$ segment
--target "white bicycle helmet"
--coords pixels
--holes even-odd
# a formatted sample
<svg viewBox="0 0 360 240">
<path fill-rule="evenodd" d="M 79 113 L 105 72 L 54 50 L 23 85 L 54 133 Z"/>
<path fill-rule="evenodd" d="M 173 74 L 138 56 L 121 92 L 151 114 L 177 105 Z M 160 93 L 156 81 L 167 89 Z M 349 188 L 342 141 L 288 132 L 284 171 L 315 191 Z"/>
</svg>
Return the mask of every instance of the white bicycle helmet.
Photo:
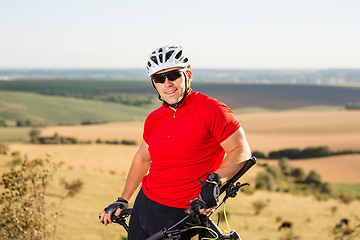
<svg viewBox="0 0 360 240">
<path fill-rule="evenodd" d="M 155 73 L 162 70 L 175 67 L 189 68 L 190 66 L 189 61 L 187 56 L 184 52 L 181 46 L 177 45 L 166 45 L 168 46 L 161 47 L 157 49 L 149 55 L 147 66 L 148 76 L 150 77 Z"/>
</svg>

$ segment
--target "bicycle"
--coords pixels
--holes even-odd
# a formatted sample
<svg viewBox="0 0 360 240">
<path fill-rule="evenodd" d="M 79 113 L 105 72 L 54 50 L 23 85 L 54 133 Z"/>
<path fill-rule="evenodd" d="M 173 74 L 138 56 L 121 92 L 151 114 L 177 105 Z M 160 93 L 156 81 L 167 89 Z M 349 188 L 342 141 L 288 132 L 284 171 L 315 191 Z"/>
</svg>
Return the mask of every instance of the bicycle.
<svg viewBox="0 0 360 240">
<path fill-rule="evenodd" d="M 240 235 L 235 231 L 230 231 L 230 235 L 225 235 L 210 217 L 212 215 L 203 215 L 198 211 L 205 205 L 198 199 L 191 200 L 191 206 L 186 211 L 186 217 L 170 227 L 163 229 L 146 239 L 147 240 L 158 240 L 162 239 L 167 240 L 173 240 L 180 239 L 181 234 L 188 231 L 196 229 L 200 231 L 194 231 L 194 236 L 202 234 L 198 239 L 219 240 L 228 239 L 237 240 L 241 240 Z M 236 181 L 256 163 L 256 158 L 253 157 L 246 161 L 245 165 L 240 169 L 238 173 L 222 186 L 220 188 L 220 195 L 225 192 L 225 195 L 222 201 L 217 207 L 216 209 L 226 202 L 227 198 L 235 198 L 240 188 L 250 184 L 248 183 L 242 183 Z M 120 224 L 127 232 L 129 227 L 127 221 L 127 217 L 131 216 L 132 208 L 124 209 L 119 216 L 113 214 L 111 217 L 112 222 Z M 200 230 L 207 230 L 201 232 Z"/>
</svg>

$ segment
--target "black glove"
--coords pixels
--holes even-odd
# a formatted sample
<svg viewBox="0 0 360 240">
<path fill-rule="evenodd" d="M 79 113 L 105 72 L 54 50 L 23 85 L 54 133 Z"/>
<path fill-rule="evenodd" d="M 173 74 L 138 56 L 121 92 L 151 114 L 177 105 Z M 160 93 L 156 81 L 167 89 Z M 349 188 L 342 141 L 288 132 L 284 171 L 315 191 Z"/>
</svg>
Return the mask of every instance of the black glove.
<svg viewBox="0 0 360 240">
<path fill-rule="evenodd" d="M 119 207 L 122 210 L 127 209 L 129 205 L 128 206 L 128 201 L 120 197 L 119 197 L 117 201 L 113 203 L 112 203 L 107 207 L 103 210 L 106 212 L 106 213 L 112 215 Z"/>
<path fill-rule="evenodd" d="M 217 183 L 213 182 L 209 182 L 207 181 L 204 183 L 201 179 L 200 183 L 202 184 L 201 194 L 200 192 L 199 200 L 204 202 L 206 206 L 206 208 L 211 208 L 218 205 L 219 201 L 219 193 L 220 191 Z"/>
</svg>

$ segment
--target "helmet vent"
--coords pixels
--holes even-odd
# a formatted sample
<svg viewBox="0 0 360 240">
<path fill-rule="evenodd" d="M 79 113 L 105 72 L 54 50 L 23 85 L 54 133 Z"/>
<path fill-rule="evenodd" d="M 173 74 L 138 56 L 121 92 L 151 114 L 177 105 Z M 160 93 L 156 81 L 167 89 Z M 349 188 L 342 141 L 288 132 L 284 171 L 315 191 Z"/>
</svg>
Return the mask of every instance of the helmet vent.
<svg viewBox="0 0 360 240">
<path fill-rule="evenodd" d="M 156 63 L 154 64 L 158 64 L 157 58 L 154 56 L 153 55 L 150 59 L 154 62 Z"/>
<path fill-rule="evenodd" d="M 182 50 L 181 50 L 176 54 L 175 58 L 178 59 L 179 59 L 182 54 Z"/>
<path fill-rule="evenodd" d="M 170 51 L 166 53 L 165 61 L 167 61 L 171 56 L 174 52 L 174 50 Z"/>
<path fill-rule="evenodd" d="M 185 51 L 183 50 L 181 46 L 177 45 L 167 45 L 157 49 L 153 52 L 149 56 L 146 63 L 147 71 L 149 77 L 158 72 L 165 69 L 178 68 L 190 68 L 190 60 L 187 56 Z"/>
</svg>

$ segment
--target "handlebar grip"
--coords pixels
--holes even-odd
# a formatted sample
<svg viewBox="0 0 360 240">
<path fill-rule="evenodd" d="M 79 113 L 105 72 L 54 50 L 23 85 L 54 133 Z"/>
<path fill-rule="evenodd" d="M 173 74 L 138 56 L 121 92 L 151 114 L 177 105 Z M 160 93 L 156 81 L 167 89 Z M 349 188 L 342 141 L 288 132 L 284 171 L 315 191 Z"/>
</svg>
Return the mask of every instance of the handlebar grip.
<svg viewBox="0 0 360 240">
<path fill-rule="evenodd" d="M 160 231 L 156 233 L 145 240 L 159 240 L 165 237 L 166 237 L 166 235 L 164 231 L 165 230 L 160 230 Z"/>
<path fill-rule="evenodd" d="M 111 221 L 115 223 L 119 221 L 121 219 L 128 217 L 130 214 L 131 216 L 132 210 L 132 208 L 128 208 L 123 210 L 122 210 L 119 216 L 117 216 L 114 214 L 111 215 Z"/>
</svg>

